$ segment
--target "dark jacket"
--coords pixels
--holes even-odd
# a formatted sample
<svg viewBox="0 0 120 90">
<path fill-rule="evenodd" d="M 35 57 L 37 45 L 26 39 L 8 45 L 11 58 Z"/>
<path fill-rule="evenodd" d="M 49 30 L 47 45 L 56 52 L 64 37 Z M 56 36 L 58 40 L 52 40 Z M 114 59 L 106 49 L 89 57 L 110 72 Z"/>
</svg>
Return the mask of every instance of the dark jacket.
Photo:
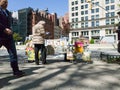
<svg viewBox="0 0 120 90">
<path fill-rule="evenodd" d="M 120 22 L 119 22 L 117 31 L 118 35 L 118 40 L 120 40 Z"/>
<path fill-rule="evenodd" d="M 5 28 L 9 28 L 10 30 L 11 22 L 11 16 L 8 10 L 6 10 L 6 11 L 8 15 L 7 17 L 0 6 L 0 40 L 6 40 L 7 38 L 7 40 L 11 38 L 12 36 L 13 35 L 8 35 L 5 33 L 4 32 Z"/>
<path fill-rule="evenodd" d="M 120 40 L 120 30 L 117 31 L 118 35 L 118 40 Z"/>
</svg>

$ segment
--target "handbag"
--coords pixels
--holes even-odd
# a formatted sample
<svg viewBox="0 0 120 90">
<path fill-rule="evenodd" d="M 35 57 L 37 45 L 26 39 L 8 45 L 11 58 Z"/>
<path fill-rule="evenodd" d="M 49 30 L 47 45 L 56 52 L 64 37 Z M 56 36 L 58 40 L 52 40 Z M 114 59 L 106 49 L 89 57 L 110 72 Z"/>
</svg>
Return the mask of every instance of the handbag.
<svg viewBox="0 0 120 90">
<path fill-rule="evenodd" d="M 74 60 L 73 52 L 72 51 L 68 51 L 70 52 L 67 52 L 67 60 Z"/>
</svg>

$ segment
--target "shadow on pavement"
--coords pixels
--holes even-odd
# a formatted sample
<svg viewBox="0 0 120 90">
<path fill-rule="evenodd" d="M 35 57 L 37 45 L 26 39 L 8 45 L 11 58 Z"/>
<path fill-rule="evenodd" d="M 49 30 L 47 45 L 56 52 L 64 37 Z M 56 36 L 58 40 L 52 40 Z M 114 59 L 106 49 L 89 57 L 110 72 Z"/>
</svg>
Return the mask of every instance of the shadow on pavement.
<svg viewBox="0 0 120 90">
<path fill-rule="evenodd" d="M 45 76 L 34 81 L 33 79 L 33 82 L 26 85 L 22 85 L 21 87 L 16 88 L 16 90 L 25 90 L 23 89 L 27 90 L 37 87 L 42 83 L 56 76 L 57 75 L 58 75 L 65 72 L 66 69 L 70 67 L 70 65 L 67 65 L 63 67 L 62 66 L 61 70 L 58 71 L 54 73 L 52 73 L 47 76 Z M 55 90 L 53 89 L 48 89 L 51 90 Z M 50 82 L 53 83 L 55 82 Z M 52 67 L 52 69 L 53 69 L 53 68 Z M 49 70 L 49 69 L 48 68 L 48 70 Z"/>
<path fill-rule="evenodd" d="M 75 90 L 76 87 L 76 90 L 79 90 L 83 88 L 83 90 L 117 90 L 114 88 L 119 88 L 120 82 L 119 84 L 120 77 L 118 77 L 119 78 L 118 82 L 113 81 L 114 79 L 117 80 L 117 75 L 116 77 L 115 75 L 113 78 L 113 74 L 117 72 L 114 70 L 112 70 L 108 68 L 100 68 L 102 69 L 95 72 L 91 70 L 94 69 L 99 66 L 100 67 L 104 67 L 104 65 L 89 66 L 88 68 L 88 65 L 82 64 L 81 65 L 77 64 L 77 69 L 73 71 L 70 75 L 66 76 L 61 76 L 55 80 L 54 79 L 52 83 L 51 80 L 51 79 L 56 77 L 57 76 L 61 75 L 59 74 L 64 74 L 67 70 L 71 68 L 72 69 L 71 65 L 62 66 L 58 67 L 59 69 L 59 70 L 53 73 L 48 74 L 47 76 L 45 75 L 44 77 L 40 78 L 36 79 L 38 80 L 33 80 L 32 82 L 27 84 L 27 82 L 25 85 L 21 85 L 21 86 L 16 88 L 15 90 L 27 90 L 31 89 L 32 90 L 32 89 L 41 87 L 42 83 L 43 83 L 50 80 L 50 85 L 44 86 L 44 88 L 42 90 Z M 47 71 L 49 71 L 54 69 L 56 68 L 48 68 Z M 60 80 L 63 83 L 57 83 L 59 84 L 55 83 Z M 51 83 L 55 84 L 57 84 L 52 87 L 51 85 L 53 84 Z M 120 72 L 119 72 L 116 73 L 120 74 Z M 119 71 L 120 67 L 119 69 L 116 69 Z M 102 71 L 100 70 L 105 69 Z M 75 66 L 74 64 L 73 67 Z M 44 71 L 43 73 L 45 73 Z M 31 72 L 30 74 L 32 74 Z M 65 75 L 67 75 L 66 73 Z M 69 89 L 68 88 L 69 86 Z"/>
<path fill-rule="evenodd" d="M 66 62 L 63 60 L 53 59 L 55 60 L 50 59 L 48 60 L 47 58 L 47 64 L 51 64 L 55 63 Z"/>
<path fill-rule="evenodd" d="M 5 56 L 0 56 L 0 62 L 9 62 L 9 55 L 3 55 Z"/>
<path fill-rule="evenodd" d="M 15 77 L 11 76 L 10 76 L 0 79 L 0 89 L 3 88 L 3 87 L 11 84 L 9 81 L 15 79 Z M 10 73 L 6 73 L 4 74 L 8 74 Z M 1 73 L 0 72 L 0 74 L 1 74 Z"/>
<path fill-rule="evenodd" d="M 0 80 L 0 88 L 2 88 L 6 86 L 13 84 L 8 81 L 13 80 L 15 80 L 16 78 L 16 80 L 21 78 L 29 76 L 35 74 L 33 71 L 41 68 L 45 68 L 43 67 L 39 67 L 41 66 L 37 67 L 38 66 L 34 67 L 27 69 L 21 70 L 25 72 L 25 76 L 21 77 L 16 77 L 12 75 L 10 76 L 5 77 L 1 79 Z M 6 76 L 6 74 L 12 74 L 12 72 L 8 72 L 10 73 L 0 73 L 0 77 L 2 74 L 2 76 Z"/>
</svg>

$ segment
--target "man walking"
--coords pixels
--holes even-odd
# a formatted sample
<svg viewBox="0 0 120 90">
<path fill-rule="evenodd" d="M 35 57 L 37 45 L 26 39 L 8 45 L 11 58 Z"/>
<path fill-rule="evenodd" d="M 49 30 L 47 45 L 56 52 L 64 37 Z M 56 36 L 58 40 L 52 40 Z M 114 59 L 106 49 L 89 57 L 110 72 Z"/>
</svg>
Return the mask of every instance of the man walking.
<svg viewBox="0 0 120 90">
<path fill-rule="evenodd" d="M 3 46 L 1 45 L 5 46 L 9 54 L 10 58 L 10 64 L 12 68 L 13 72 L 13 75 L 18 76 L 23 76 L 25 73 L 19 70 L 18 63 L 17 54 L 15 44 L 13 38 L 13 33 L 10 27 L 11 27 L 11 17 L 10 13 L 7 9 L 8 4 L 8 0 L 0 0 L 0 46 Z"/>
</svg>

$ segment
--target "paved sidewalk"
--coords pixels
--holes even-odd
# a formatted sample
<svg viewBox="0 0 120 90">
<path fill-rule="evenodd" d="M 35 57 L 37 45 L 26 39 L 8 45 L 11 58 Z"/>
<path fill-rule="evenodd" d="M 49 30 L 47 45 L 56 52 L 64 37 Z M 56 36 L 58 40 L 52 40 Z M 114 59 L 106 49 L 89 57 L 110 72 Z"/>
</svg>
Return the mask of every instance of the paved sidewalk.
<svg viewBox="0 0 120 90">
<path fill-rule="evenodd" d="M 16 78 L 12 76 L 12 72 L 8 60 L 9 59 L 8 55 L 2 55 L 4 56 L 0 56 L 0 90 L 120 90 L 120 65 L 116 64 L 108 64 L 99 60 L 94 60 L 93 64 L 88 64 L 80 63 L 74 64 L 69 62 L 65 62 L 61 59 L 64 59 L 60 56 L 50 56 L 46 59 L 48 59 L 48 64 L 46 65 L 36 65 L 33 63 L 27 63 L 27 62 L 23 60 L 27 58 L 24 56 L 19 56 L 20 62 L 19 60 L 20 69 L 21 69 L 26 72 L 26 76 L 18 78 Z"/>
</svg>

